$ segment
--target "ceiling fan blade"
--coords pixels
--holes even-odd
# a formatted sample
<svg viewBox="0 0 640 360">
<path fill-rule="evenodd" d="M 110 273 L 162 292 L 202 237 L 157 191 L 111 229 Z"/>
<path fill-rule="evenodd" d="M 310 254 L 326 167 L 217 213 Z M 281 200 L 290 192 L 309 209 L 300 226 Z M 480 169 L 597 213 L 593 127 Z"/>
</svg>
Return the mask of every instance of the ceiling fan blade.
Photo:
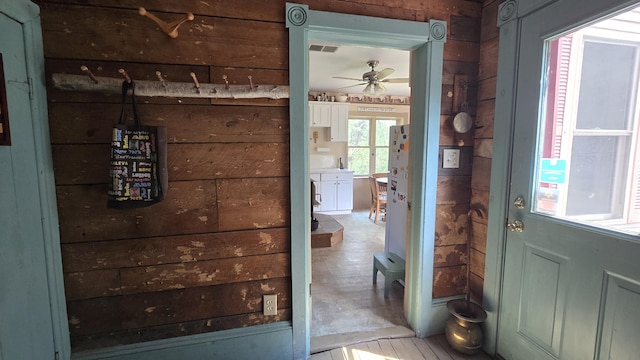
<svg viewBox="0 0 640 360">
<path fill-rule="evenodd" d="M 336 79 L 342 79 L 347 80 L 362 81 L 362 79 L 360 78 L 343 77 L 340 76 L 335 76 L 331 78 Z"/>
<path fill-rule="evenodd" d="M 392 74 L 395 70 L 392 68 L 385 68 L 377 73 L 377 77 L 379 80 L 384 78 Z"/>
<path fill-rule="evenodd" d="M 388 79 L 380 80 L 378 81 L 389 83 L 409 83 L 410 78 L 392 78 Z"/>
<path fill-rule="evenodd" d="M 360 83 L 358 84 L 353 85 L 337 88 L 339 89 L 343 89 L 350 88 L 363 85 L 367 84 L 369 83 Z"/>
</svg>

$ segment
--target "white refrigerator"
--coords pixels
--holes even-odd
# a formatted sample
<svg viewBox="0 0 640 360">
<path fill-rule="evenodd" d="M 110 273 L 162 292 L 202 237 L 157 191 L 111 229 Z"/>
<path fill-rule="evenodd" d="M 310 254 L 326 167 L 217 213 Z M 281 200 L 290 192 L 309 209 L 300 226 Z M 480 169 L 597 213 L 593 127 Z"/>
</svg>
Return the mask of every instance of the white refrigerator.
<svg viewBox="0 0 640 360">
<path fill-rule="evenodd" d="M 406 246 L 408 231 L 408 207 L 409 173 L 409 125 L 398 125 L 390 128 L 389 154 L 388 167 L 389 171 L 387 187 L 386 221 L 385 238 L 385 251 L 394 253 L 406 260 Z"/>
</svg>

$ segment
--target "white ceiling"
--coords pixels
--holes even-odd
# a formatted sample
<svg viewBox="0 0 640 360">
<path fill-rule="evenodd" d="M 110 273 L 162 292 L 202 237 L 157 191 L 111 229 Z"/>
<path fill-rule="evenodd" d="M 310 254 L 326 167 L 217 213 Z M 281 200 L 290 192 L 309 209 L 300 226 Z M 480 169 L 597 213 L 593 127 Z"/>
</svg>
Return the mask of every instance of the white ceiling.
<svg viewBox="0 0 640 360">
<path fill-rule="evenodd" d="M 409 63 L 410 53 L 406 51 L 380 48 L 373 48 L 342 45 L 338 45 L 338 50 L 333 53 L 313 51 L 309 51 L 309 90 L 315 92 L 322 92 L 358 94 L 362 93 L 366 85 L 357 86 L 346 89 L 339 89 L 343 87 L 363 83 L 353 80 L 333 79 L 334 76 L 348 77 L 362 79 L 362 74 L 371 70 L 366 63 L 370 60 L 379 60 L 379 65 L 374 69 L 379 72 L 385 68 L 392 68 L 396 70 L 386 78 L 409 78 Z M 409 84 L 405 83 L 394 84 L 390 83 L 383 83 L 387 90 L 385 95 L 410 96 Z"/>
</svg>

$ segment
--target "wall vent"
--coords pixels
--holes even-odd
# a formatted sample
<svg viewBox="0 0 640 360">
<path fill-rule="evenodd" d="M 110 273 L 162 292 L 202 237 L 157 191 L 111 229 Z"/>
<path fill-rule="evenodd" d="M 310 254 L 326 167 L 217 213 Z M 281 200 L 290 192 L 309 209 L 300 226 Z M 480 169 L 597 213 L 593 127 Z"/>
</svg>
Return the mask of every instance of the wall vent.
<svg viewBox="0 0 640 360">
<path fill-rule="evenodd" d="M 338 48 L 338 46 L 324 45 L 310 45 L 309 47 L 309 51 L 325 52 L 332 53 L 336 52 L 336 51 Z"/>
</svg>

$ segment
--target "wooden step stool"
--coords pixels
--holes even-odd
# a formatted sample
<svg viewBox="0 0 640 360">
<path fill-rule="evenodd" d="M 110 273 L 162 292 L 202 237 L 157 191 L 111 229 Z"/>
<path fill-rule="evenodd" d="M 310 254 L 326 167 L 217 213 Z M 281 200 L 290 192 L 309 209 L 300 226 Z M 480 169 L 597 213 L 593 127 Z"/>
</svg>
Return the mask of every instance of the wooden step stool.
<svg viewBox="0 0 640 360">
<path fill-rule="evenodd" d="M 388 298 L 389 294 L 389 290 L 393 281 L 398 280 L 404 280 L 405 272 L 405 261 L 398 256 L 396 253 L 374 253 L 373 272 L 373 284 L 377 284 L 377 272 L 379 271 L 385 276 L 385 281 L 384 298 Z"/>
</svg>

